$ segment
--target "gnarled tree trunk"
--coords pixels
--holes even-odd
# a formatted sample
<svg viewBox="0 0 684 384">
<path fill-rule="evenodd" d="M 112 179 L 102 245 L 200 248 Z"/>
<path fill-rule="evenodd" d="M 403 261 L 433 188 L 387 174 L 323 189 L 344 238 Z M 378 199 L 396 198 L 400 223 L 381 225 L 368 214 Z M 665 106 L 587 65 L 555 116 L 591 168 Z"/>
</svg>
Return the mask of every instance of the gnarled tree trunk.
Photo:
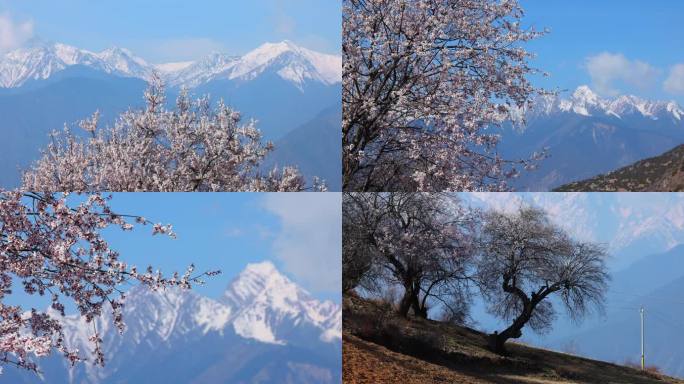
<svg viewBox="0 0 684 384">
<path fill-rule="evenodd" d="M 518 338 L 522 336 L 522 329 L 532 316 L 535 304 L 532 302 L 525 303 L 525 305 L 521 314 L 516 318 L 512 324 L 503 331 L 501 333 L 495 332 L 489 335 L 489 348 L 494 352 L 501 355 L 506 354 L 505 343 L 508 339 L 514 338 Z"/>
<path fill-rule="evenodd" d="M 518 338 L 522 336 L 522 329 L 531 318 L 536 306 L 549 294 L 558 289 L 557 286 L 548 287 L 548 286 L 540 288 L 537 292 L 532 292 L 531 296 L 527 296 L 524 291 L 516 285 L 516 279 L 511 277 L 511 275 L 504 275 L 502 286 L 503 290 L 518 297 L 521 301 L 523 307 L 521 312 L 515 319 L 512 324 L 500 333 L 495 333 L 490 335 L 489 344 L 490 349 L 494 352 L 502 355 L 506 354 L 505 343 L 509 338 Z"/>
<path fill-rule="evenodd" d="M 409 311 L 414 304 L 415 300 L 417 300 L 417 293 L 413 279 L 406 279 L 403 284 L 404 288 L 404 294 L 401 301 L 399 307 L 399 314 L 404 317 L 408 317 Z"/>
<path fill-rule="evenodd" d="M 409 310 L 413 309 L 415 317 L 427 318 L 427 308 L 421 304 L 419 299 L 420 287 L 420 283 L 411 280 L 404 283 L 404 295 L 400 303 L 398 313 L 404 317 L 408 317 Z"/>
</svg>

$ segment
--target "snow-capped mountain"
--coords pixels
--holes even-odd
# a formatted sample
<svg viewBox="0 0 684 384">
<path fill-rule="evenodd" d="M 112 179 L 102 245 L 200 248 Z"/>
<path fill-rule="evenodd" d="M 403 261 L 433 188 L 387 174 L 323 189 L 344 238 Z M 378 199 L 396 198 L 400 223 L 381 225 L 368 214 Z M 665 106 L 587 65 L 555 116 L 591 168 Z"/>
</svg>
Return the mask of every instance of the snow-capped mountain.
<svg viewBox="0 0 684 384">
<path fill-rule="evenodd" d="M 278 43 L 267 43 L 241 57 L 223 55 L 215 52 L 180 70 L 167 73 L 171 85 L 180 86 L 186 86 L 192 88 L 215 79 L 223 79 L 248 81 L 254 79 L 262 73 L 268 71 L 276 72 L 280 77 L 301 87 L 306 81 L 313 81 L 329 85 L 341 82 L 342 57 L 318 53 L 298 46 L 288 41 Z"/>
<path fill-rule="evenodd" d="M 242 337 L 251 338 L 264 342 L 281 344 L 286 342 L 285 335 L 277 335 L 278 325 L 284 322 L 290 322 L 295 326 L 302 324 L 308 324 L 321 330 L 320 339 L 329 342 L 341 339 L 341 308 L 330 301 L 323 302 L 313 299 L 310 295 L 277 271 L 272 263 L 266 262 L 257 264 L 250 264 L 230 286 L 226 291 L 222 300 L 232 312 L 228 319 L 236 333 Z"/>
<path fill-rule="evenodd" d="M 242 273 L 232 281 L 220 300 L 214 300 L 186 290 L 172 289 L 156 292 L 143 288 L 134 288 L 127 294 L 123 312 L 126 328 L 123 335 L 118 335 L 109 315 L 95 320 L 95 327 L 103 337 L 103 350 L 108 361 L 104 368 L 85 363 L 70 367 L 60 358 L 54 357 L 38 362 L 42 369 L 49 373 L 50 383 L 74 383 L 145 382 L 145 375 L 161 376 L 156 368 L 182 371 L 189 379 L 171 375 L 172 379 L 164 382 L 230 382 L 266 372 L 270 375 L 307 375 L 313 372 L 327 371 L 329 375 L 320 382 L 335 382 L 333 378 L 339 374 L 338 359 L 341 346 L 341 307 L 331 302 L 317 300 L 278 271 L 271 262 L 248 264 Z M 93 325 L 76 316 L 68 316 L 60 319 L 64 325 L 67 347 L 78 349 L 86 358 L 90 357 L 91 344 L 88 340 L 93 331 Z M 23 375 L 27 383 L 39 382 L 38 377 Z M 50 311 L 52 316 L 59 318 L 57 313 Z"/>
<path fill-rule="evenodd" d="M 0 57 L 0 128 L 5 138 L 0 144 L 0 186 L 11 189 L 19 186 L 21 173 L 40 157 L 40 151 L 49 143 L 49 132 L 62 129 L 64 125 L 74 126 L 97 110 L 101 112 L 101 126 L 112 124 L 121 112 L 142 107 L 142 96 L 152 73 L 158 73 L 167 84 L 167 105 L 172 109 L 181 87 L 189 88 L 192 98 L 210 95 L 212 101 L 224 100 L 228 105 L 240 111 L 244 121 L 255 119 L 265 141 L 278 143 L 292 132 L 315 122 L 322 112 L 340 104 L 342 68 L 340 56 L 318 53 L 298 46 L 290 42 L 267 43 L 242 56 L 214 53 L 193 62 L 148 63 L 126 49 L 114 48 L 99 52 L 92 52 L 63 44 L 35 41 Z M 315 176 L 326 180 L 330 190 L 341 190 L 341 173 L 334 167 L 321 165 L 340 164 L 340 151 L 326 150 L 324 143 L 339 143 L 339 122 L 334 126 L 321 126 L 314 129 L 314 136 L 307 135 L 305 144 L 287 148 L 290 138 L 283 146 L 277 145 L 268 160 L 270 166 L 298 165 L 309 182 Z M 323 138 L 321 145 L 311 145 L 313 136 Z"/>
<path fill-rule="evenodd" d="M 632 115 L 637 115 L 654 120 L 670 118 L 680 122 L 684 117 L 684 110 L 674 101 L 654 101 L 642 99 L 633 95 L 623 95 L 612 98 L 601 98 L 586 85 L 581 85 L 568 97 L 563 97 L 556 95 L 543 95 L 536 98 L 524 113 L 527 118 L 537 118 L 559 113 L 572 113 L 586 117 L 597 116 L 611 116 L 619 119 Z M 516 111 L 515 116 L 521 116 L 521 111 Z"/>
<path fill-rule="evenodd" d="M 524 108 L 512 111 L 514 123 L 502 129 L 499 150 L 504 157 L 512 159 L 527 158 L 533 153 L 546 149 L 550 157 L 541 161 L 537 170 L 523 173 L 519 179 L 513 181 L 513 187 L 519 190 L 546 191 L 571 182 L 585 179 L 617 169 L 639 160 L 658 155 L 684 142 L 684 111 L 676 102 L 646 100 L 635 96 L 625 95 L 609 98 L 601 98 L 587 86 L 579 86 L 570 96 L 542 95 Z"/>
<path fill-rule="evenodd" d="M 45 80 L 69 67 L 80 65 L 110 74 L 126 77 L 133 77 L 147 79 L 152 72 L 152 67 L 142 59 L 135 56 L 128 50 L 117 48 L 111 48 L 98 53 L 80 49 L 60 43 L 50 44 L 37 42 L 29 46 L 12 51 L 0 58 L 0 88 L 14 88 L 19 87 L 31 80 Z"/>
<path fill-rule="evenodd" d="M 242 56 L 231 56 L 219 53 L 213 53 L 195 62 L 179 62 L 151 64 L 136 56 L 128 50 L 120 48 L 111 48 L 98 53 L 59 43 L 36 43 L 10 52 L 0 59 L 0 87 L 13 88 L 21 86 L 30 80 L 39 80 L 46 79 L 69 67 L 79 65 L 119 76 L 132 77 L 148 80 L 154 71 L 159 73 L 170 86 L 193 88 L 211 81 L 220 79 L 248 81 L 257 78 L 262 72 L 273 71 L 282 78 L 300 87 L 307 81 L 311 81 L 329 85 L 341 82 L 342 65 L 340 56 L 319 53 L 296 45 L 288 40 L 278 43 L 267 43 Z"/>
<path fill-rule="evenodd" d="M 321 302 L 279 272 L 270 261 L 246 265 L 245 269 L 229 286 L 220 301 L 201 296 L 191 291 L 175 289 L 167 289 L 161 292 L 155 292 L 142 288 L 135 289 L 129 294 L 125 303 L 124 317 L 129 325 L 127 331 L 137 343 L 152 334 L 163 341 L 193 333 L 205 334 L 212 331 L 221 333 L 232 332 L 244 338 L 266 343 L 287 345 L 290 334 L 284 331 L 296 327 L 308 327 L 317 330 L 320 341 L 333 342 L 341 340 L 341 307 L 329 301 Z M 77 346 L 87 342 L 87 337 L 77 330 L 83 330 L 82 318 L 68 317 L 64 320 L 71 332 L 67 332 Z M 101 318 L 97 329 L 107 329 L 111 326 L 110 319 Z"/>
</svg>

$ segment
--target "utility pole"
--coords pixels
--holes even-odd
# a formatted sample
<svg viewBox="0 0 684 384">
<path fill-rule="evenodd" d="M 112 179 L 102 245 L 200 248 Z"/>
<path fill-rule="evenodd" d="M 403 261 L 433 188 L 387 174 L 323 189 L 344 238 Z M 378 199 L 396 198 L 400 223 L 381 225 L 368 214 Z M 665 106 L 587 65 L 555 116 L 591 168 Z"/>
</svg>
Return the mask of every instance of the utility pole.
<svg viewBox="0 0 684 384">
<path fill-rule="evenodd" d="M 642 305 L 640 309 L 641 325 L 641 370 L 643 371 L 645 368 L 644 347 L 644 309 Z"/>
</svg>

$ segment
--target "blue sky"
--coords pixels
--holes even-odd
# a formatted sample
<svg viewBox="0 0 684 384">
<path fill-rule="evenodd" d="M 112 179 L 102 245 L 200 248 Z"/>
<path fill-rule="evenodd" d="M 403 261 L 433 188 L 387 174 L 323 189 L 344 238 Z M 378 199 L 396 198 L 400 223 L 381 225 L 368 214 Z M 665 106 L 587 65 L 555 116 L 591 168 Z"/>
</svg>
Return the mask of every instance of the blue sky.
<svg viewBox="0 0 684 384">
<path fill-rule="evenodd" d="M 243 54 L 265 42 L 273 42 L 287 39 L 306 47 L 328 53 L 339 54 L 341 43 L 341 5 L 339 1 L 322 0 L 274 0 L 240 1 L 206 0 L 202 1 L 170 0 L 122 0 L 112 1 L 66 0 L 55 1 L 49 0 L 0 0 L 0 31 L 3 31 L 3 24 L 12 26 L 17 32 L 15 37 L 20 40 L 30 36 L 52 41 L 61 42 L 82 48 L 97 51 L 113 46 L 126 47 L 152 63 L 192 60 L 216 50 L 233 54 Z"/>
<path fill-rule="evenodd" d="M 195 263 L 196 271 L 221 270 L 223 274 L 206 279 L 206 284 L 195 288 L 198 293 L 214 298 L 219 297 L 233 278 L 249 263 L 270 260 L 284 274 L 320 299 L 329 299 L 339 303 L 341 295 L 341 193 L 115 193 L 110 205 L 117 213 L 141 215 L 154 222 L 173 225 L 178 238 L 172 239 L 166 236 L 151 236 L 151 227 L 138 227 L 133 231 L 124 232 L 118 229 L 109 229 L 104 233 L 112 248 L 120 252 L 122 261 L 139 266 L 153 265 L 169 276 L 174 271 L 184 272 L 188 264 Z M 48 306 L 36 297 L 27 298 L 23 295 L 12 299 L 27 305 L 34 305 L 40 308 Z"/>
<path fill-rule="evenodd" d="M 549 28 L 550 34 L 528 44 L 527 48 L 538 55 L 534 62 L 535 66 L 551 74 L 550 78 L 536 81 L 545 87 L 574 90 L 578 85 L 587 84 L 603 95 L 619 93 L 631 93 L 639 96 L 662 99 L 672 99 L 684 103 L 684 24 L 681 19 L 684 14 L 684 2 L 677 1 L 606 0 L 602 1 L 588 0 L 558 1 L 519 0 L 526 13 L 523 24 L 541 30 Z M 676 69 L 666 92 L 663 83 L 671 76 L 673 66 L 683 64 Z"/>
</svg>

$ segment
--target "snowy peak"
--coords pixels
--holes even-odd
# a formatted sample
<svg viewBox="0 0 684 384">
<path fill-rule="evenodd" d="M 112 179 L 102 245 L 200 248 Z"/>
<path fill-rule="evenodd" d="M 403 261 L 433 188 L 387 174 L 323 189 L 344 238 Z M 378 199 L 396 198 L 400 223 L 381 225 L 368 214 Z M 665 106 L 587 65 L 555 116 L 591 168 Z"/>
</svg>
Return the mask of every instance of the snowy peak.
<svg viewBox="0 0 684 384">
<path fill-rule="evenodd" d="M 341 73 L 342 67 L 341 58 L 337 56 L 318 53 L 298 46 L 288 40 L 278 43 L 266 43 L 242 57 L 242 68 L 237 68 L 232 76 L 238 77 L 243 76 L 249 72 L 262 70 L 272 64 L 276 67 L 278 74 L 283 78 L 301 84 L 308 79 L 320 81 L 327 84 L 331 84 L 341 81 Z"/>
<path fill-rule="evenodd" d="M 46 79 L 70 66 L 81 65 L 108 73 L 126 77 L 135 77 L 147 79 L 151 73 L 151 67 L 143 60 L 135 56 L 128 50 L 117 48 L 108 49 L 99 53 L 96 53 L 59 43 L 34 43 L 25 48 L 21 48 L 10 52 L 0 59 L 0 87 L 10 88 L 20 86 L 30 80 L 37 80 Z"/>
<path fill-rule="evenodd" d="M 672 101 L 671 101 L 667 104 L 666 108 L 667 112 L 671 113 L 676 120 L 681 121 L 684 116 L 684 111 L 676 102 Z"/>
<path fill-rule="evenodd" d="M 221 79 L 247 81 L 253 80 L 263 73 L 273 72 L 283 79 L 294 84 L 301 89 L 308 80 L 329 85 L 341 82 L 342 72 L 341 57 L 319 53 L 300 47 L 289 41 L 284 41 L 279 43 L 266 43 L 241 57 L 229 56 L 218 53 L 211 54 L 182 70 L 174 73 L 169 74 L 171 84 L 194 87 L 212 80 L 217 80 Z"/>
<path fill-rule="evenodd" d="M 280 273 L 271 262 L 263 262 L 248 265 L 230 285 L 222 300 L 218 301 L 202 296 L 191 290 L 169 288 L 156 291 L 141 286 L 131 289 L 124 300 L 123 313 L 126 329 L 122 338 L 115 329 L 109 311 L 95 320 L 95 326 L 102 335 L 107 356 L 134 350 L 142 345 L 164 345 L 168 346 L 209 337 L 237 336 L 263 343 L 279 345 L 310 345 L 314 342 L 337 343 L 341 341 L 341 308 L 332 302 L 317 300 Z M 47 309 L 50 316 L 61 321 L 64 327 L 67 345 L 88 354 L 90 350 L 89 338 L 92 334 L 93 324 L 86 323 L 84 318 L 74 315 L 62 317 L 52 309 Z"/>
<path fill-rule="evenodd" d="M 591 112 L 593 109 L 600 108 L 602 102 L 596 94 L 587 86 L 584 85 L 577 88 L 573 93 L 570 100 L 561 100 L 559 106 L 562 111 L 571 111 L 577 114 L 587 116 L 591 116 Z"/>
<path fill-rule="evenodd" d="M 592 105 L 598 104 L 599 98 L 597 94 L 592 91 L 589 87 L 585 85 L 581 85 L 573 92 L 572 99 L 577 102 Z"/>
<path fill-rule="evenodd" d="M 31 79 L 45 79 L 70 65 L 74 65 L 78 62 L 88 62 L 92 64 L 96 63 L 97 59 L 93 53 L 77 51 L 71 47 L 60 44 L 56 44 L 52 46 L 42 45 L 37 45 L 9 52 L 0 61 L 0 86 L 5 87 L 16 87 Z"/>
<path fill-rule="evenodd" d="M 280 273 L 270 261 L 249 265 L 230 285 L 226 291 L 223 299 L 224 303 L 232 309 L 231 322 L 236 333 L 241 336 L 269 343 L 282 344 L 287 343 L 279 336 L 280 330 L 308 326 L 318 330 L 321 340 L 328 342 L 341 338 L 341 308 L 333 303 L 328 301 L 322 302 L 312 298 L 308 293 Z"/>
<path fill-rule="evenodd" d="M 526 117 L 534 117 L 545 116 L 557 113 L 572 113 L 588 117 L 595 116 L 608 116 L 620 119 L 633 115 L 655 120 L 670 118 L 676 123 L 680 123 L 684 114 L 682 108 L 674 101 L 667 102 L 646 100 L 632 95 L 623 95 L 612 98 L 600 98 L 589 86 L 583 85 L 577 88 L 568 99 L 559 96 L 543 95 L 535 99 L 525 112 Z M 512 111 L 513 116 L 520 116 L 522 112 Z"/>
<path fill-rule="evenodd" d="M 144 78 L 148 78 L 152 72 L 152 67 L 142 59 L 136 56 L 131 52 L 129 50 L 116 47 L 114 47 L 96 54 L 100 58 L 112 68 L 114 72 L 131 76 Z"/>
<path fill-rule="evenodd" d="M 271 262 L 266 261 L 260 263 L 248 264 L 244 271 L 232 282 L 224 294 L 225 301 L 232 305 L 241 306 L 254 300 L 262 296 L 276 296 L 280 299 L 287 300 L 295 300 L 299 294 L 297 286 L 284 276 L 280 274 L 276 268 Z"/>
<path fill-rule="evenodd" d="M 243 59 L 248 62 L 251 62 L 256 65 L 262 65 L 267 63 L 281 55 L 290 52 L 300 52 L 303 50 L 287 40 L 279 43 L 270 43 L 268 42 L 263 44 L 259 47 L 243 56 Z"/>
</svg>

